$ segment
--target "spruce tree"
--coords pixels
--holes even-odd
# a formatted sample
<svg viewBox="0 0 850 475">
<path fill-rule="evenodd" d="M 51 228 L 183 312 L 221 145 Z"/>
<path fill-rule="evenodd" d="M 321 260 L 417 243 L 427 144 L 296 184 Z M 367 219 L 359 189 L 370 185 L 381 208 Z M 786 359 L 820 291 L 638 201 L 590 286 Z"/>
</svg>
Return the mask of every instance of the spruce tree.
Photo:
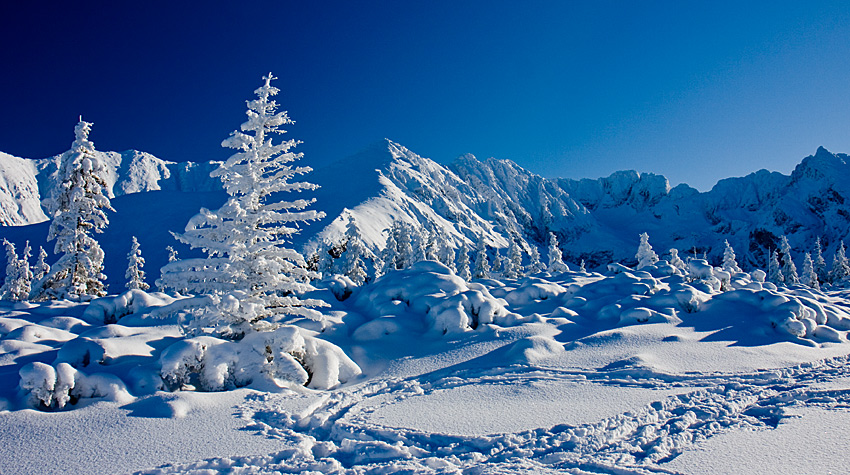
<svg viewBox="0 0 850 475">
<path fill-rule="evenodd" d="M 460 246 L 457 252 L 456 266 L 457 268 L 457 275 L 467 281 L 471 281 L 472 275 L 470 269 L 469 250 L 465 240 L 461 240 Z"/>
<path fill-rule="evenodd" d="M 457 272 L 455 261 L 457 259 L 455 250 L 451 246 L 445 236 L 442 236 L 442 239 L 440 239 L 439 252 L 439 261 L 446 266 L 453 272 Z"/>
<path fill-rule="evenodd" d="M 727 240 L 724 243 L 725 247 L 723 255 L 723 260 L 722 269 L 727 272 L 734 274 L 742 271 L 736 261 L 736 256 L 734 250 Z"/>
<path fill-rule="evenodd" d="M 640 235 L 640 243 L 635 257 L 637 258 L 638 262 L 636 269 L 640 269 L 647 266 L 653 265 L 659 261 L 658 257 L 650 245 L 648 233 L 645 232 Z"/>
<path fill-rule="evenodd" d="M 844 244 L 842 239 L 839 245 L 839 248 L 835 251 L 832 267 L 829 276 L 830 283 L 836 284 L 840 283 L 850 276 L 850 263 L 846 257 Z"/>
<path fill-rule="evenodd" d="M 16 285 L 15 283 L 18 278 L 19 259 L 14 244 L 4 238 L 2 242 L 5 248 L 7 262 L 4 282 L 0 289 L 0 299 L 5 300 L 17 300 L 12 297 L 11 289 Z"/>
<path fill-rule="evenodd" d="M 809 253 L 805 253 L 801 278 L 801 282 L 802 284 L 817 290 L 821 289 L 820 288 L 816 272 L 814 268 L 814 264 L 810 254 Z"/>
<path fill-rule="evenodd" d="M 487 252 L 486 245 L 482 236 L 478 242 L 478 243 L 474 265 L 474 269 L 472 272 L 472 277 L 476 279 L 490 278 L 490 267 Z"/>
<path fill-rule="evenodd" d="M 779 260 L 779 255 L 777 250 L 774 250 L 771 256 L 768 267 L 768 281 L 778 285 L 784 284 L 785 280 Z"/>
<path fill-rule="evenodd" d="M 685 262 L 679 257 L 678 253 L 678 249 L 673 248 L 669 250 L 670 254 L 670 264 L 675 267 L 679 269 L 684 271 L 686 267 Z"/>
<path fill-rule="evenodd" d="M 355 223 L 355 219 L 351 217 L 348 223 L 346 233 L 346 247 L 341 257 L 342 261 L 342 273 L 351 279 L 355 284 L 360 285 L 364 284 L 368 278 L 363 259 L 367 252 L 361 240 L 359 231 Z"/>
<path fill-rule="evenodd" d="M 532 245 L 529 260 L 529 264 L 527 270 L 529 274 L 536 274 L 542 272 L 546 270 L 546 266 L 541 262 L 540 258 L 540 254 L 538 249 L 536 245 Z"/>
<path fill-rule="evenodd" d="M 33 282 L 37 282 L 41 280 L 46 274 L 50 272 L 50 267 L 46 260 L 48 256 L 44 248 L 40 246 L 39 251 L 38 257 L 36 263 L 33 268 Z"/>
<path fill-rule="evenodd" d="M 796 267 L 791 256 L 791 248 L 786 236 L 782 235 L 781 237 L 779 250 L 782 255 L 782 271 L 784 282 L 788 285 L 799 284 L 799 277 L 797 273 Z"/>
<path fill-rule="evenodd" d="M 820 237 L 816 237 L 815 252 L 813 260 L 814 269 L 818 278 L 820 282 L 825 283 L 827 282 L 828 276 L 826 268 L 826 263 L 823 257 L 822 252 L 822 246 L 821 242 Z"/>
<path fill-rule="evenodd" d="M 270 83 L 275 78 L 270 74 L 264 77 L 264 84 L 255 91 L 257 98 L 246 103 L 248 120 L 221 145 L 237 151 L 211 173 L 211 177 L 220 178 L 229 199 L 220 209 L 213 211 L 204 208 L 188 222 L 184 234 L 173 234 L 179 241 L 204 251 L 208 257 L 181 260 L 165 265 L 161 279 L 171 288 L 185 287 L 192 293 L 208 295 L 208 303 L 201 307 L 190 325 L 191 330 L 216 333 L 237 338 L 251 329 L 268 329 L 298 316 L 318 320 L 323 316 L 312 307 L 327 305 L 316 299 L 302 299 L 300 295 L 313 289 L 309 282 L 319 274 L 308 270 L 306 261 L 298 251 L 287 246 L 293 235 L 301 231 L 299 224 L 322 218 L 324 213 L 306 209 L 316 200 L 296 196 L 290 201 L 284 199 L 300 192 L 315 190 L 317 186 L 311 183 L 294 181 L 300 176 L 310 172 L 312 168 L 292 165 L 304 154 L 290 151 L 300 142 L 290 139 L 275 144 L 274 135 L 286 133 L 281 127 L 293 123 L 286 112 L 278 112 L 274 97 L 280 91 Z"/>
<path fill-rule="evenodd" d="M 524 276 L 524 272 L 522 264 L 522 253 L 520 248 L 515 239 L 512 239 L 509 247 L 507 251 L 507 255 L 505 261 L 507 264 L 508 268 L 504 275 L 506 278 L 515 279 Z"/>
<path fill-rule="evenodd" d="M 436 233 L 432 230 L 428 232 L 424 248 L 424 256 L 425 260 L 437 261 L 438 262 L 440 261 L 439 250 Z"/>
<path fill-rule="evenodd" d="M 549 263 L 548 268 L 548 272 L 552 274 L 558 274 L 566 272 L 569 270 L 567 265 L 563 261 L 562 253 L 559 247 L 559 244 L 555 234 L 550 232 L 548 251 Z"/>
<path fill-rule="evenodd" d="M 58 173 L 59 183 L 45 204 L 52 218 L 47 241 L 56 240 L 54 252 L 59 258 L 33 290 L 33 296 L 38 299 L 54 299 L 59 298 L 80 299 L 106 295 L 103 270 L 104 254 L 97 241 L 92 237 L 92 233 L 102 233 L 109 223 L 104 210 L 114 211 L 106 194 L 106 167 L 97 157 L 93 143 L 88 139 L 92 124 L 81 120 L 75 127 L 75 139 L 70 149 L 61 156 Z"/>
<path fill-rule="evenodd" d="M 380 274 L 385 275 L 391 271 L 398 269 L 398 242 L 396 238 L 397 234 L 397 224 L 395 221 L 391 228 L 387 230 L 388 232 L 387 239 L 381 255 L 383 266 Z"/>
<path fill-rule="evenodd" d="M 146 291 L 151 287 L 145 281 L 145 273 L 143 269 L 145 260 L 142 256 L 140 246 L 136 237 L 132 236 L 130 252 L 128 254 L 128 267 L 124 275 L 128 280 L 125 286 L 128 290 L 139 290 Z"/>
<path fill-rule="evenodd" d="M 399 221 L 396 233 L 397 247 L 396 269 L 406 269 L 413 265 L 416 261 L 414 246 L 414 229 L 406 223 Z"/>
</svg>

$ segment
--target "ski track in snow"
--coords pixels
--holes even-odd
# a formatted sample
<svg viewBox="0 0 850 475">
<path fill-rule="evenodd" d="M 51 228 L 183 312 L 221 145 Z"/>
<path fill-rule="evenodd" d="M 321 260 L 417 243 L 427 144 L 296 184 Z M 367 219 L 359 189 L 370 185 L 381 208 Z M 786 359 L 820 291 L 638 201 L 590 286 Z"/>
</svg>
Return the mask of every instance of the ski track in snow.
<svg viewBox="0 0 850 475">
<path fill-rule="evenodd" d="M 664 464 L 703 440 L 732 429 L 775 429 L 788 406 L 813 406 L 829 409 L 850 409 L 850 389 L 821 388 L 826 383 L 850 376 L 849 355 L 788 368 L 736 374 L 695 374 L 675 375 L 623 368 L 608 370 L 561 370 L 516 366 L 489 370 L 473 369 L 461 371 L 442 370 L 423 376 L 367 382 L 324 394 L 299 414 L 287 413 L 287 399 L 298 396 L 291 394 L 257 393 L 236 408 L 236 414 L 247 423 L 245 429 L 266 437 L 279 439 L 289 448 L 267 456 L 213 459 L 186 464 L 168 465 L 144 473 L 347 473 L 535 473 L 626 474 L 677 473 L 664 468 Z M 376 424 L 369 416 L 380 408 L 409 398 L 466 385 L 519 384 L 535 381 L 626 386 L 656 389 L 677 389 L 685 392 L 594 423 L 482 436 L 452 435 Z"/>
</svg>

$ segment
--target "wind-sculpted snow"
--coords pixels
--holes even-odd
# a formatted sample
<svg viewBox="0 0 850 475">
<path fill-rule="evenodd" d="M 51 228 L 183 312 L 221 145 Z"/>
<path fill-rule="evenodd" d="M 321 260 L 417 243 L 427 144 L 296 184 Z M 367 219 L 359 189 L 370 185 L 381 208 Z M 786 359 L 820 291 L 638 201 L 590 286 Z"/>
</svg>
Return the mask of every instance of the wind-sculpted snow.
<svg viewBox="0 0 850 475">
<path fill-rule="evenodd" d="M 267 456 L 217 459 L 158 468 L 144 473 L 213 473 L 245 470 L 254 473 L 300 473 L 311 470 L 326 473 L 626 473 L 630 474 L 671 473 L 663 465 L 708 438 L 733 430 L 764 430 L 776 427 L 785 416 L 786 407 L 811 406 L 838 410 L 850 403 L 850 389 L 821 389 L 816 385 L 850 376 L 847 356 L 781 370 L 737 374 L 684 376 L 636 373 L 622 370 L 568 371 L 540 368 L 509 368 L 484 372 L 441 372 L 422 377 L 365 384 L 326 395 L 300 413 L 289 412 L 290 400 L 302 396 L 259 394 L 238 408 L 239 415 L 248 424 L 246 428 L 267 437 L 279 439 L 290 448 Z M 513 433 L 467 436 L 388 426 L 375 416 L 385 407 L 468 386 L 519 385 L 542 381 L 567 386 L 591 385 L 651 388 L 656 391 L 671 390 L 679 393 L 626 412 L 591 423 L 576 425 L 565 424 Z"/>
<path fill-rule="evenodd" d="M 747 273 L 726 274 L 702 261 L 693 261 L 689 275 L 663 261 L 637 271 L 619 264 L 606 275 L 591 273 L 540 274 L 522 279 L 463 281 L 439 263 L 426 261 L 359 287 L 339 278 L 348 293 L 329 285 L 310 294 L 331 302 L 324 325 L 306 321 L 267 332 L 253 332 L 236 342 L 208 336 L 187 337 L 179 331 L 179 316 L 163 320 L 162 309 L 173 308 L 176 297 L 136 290 L 85 304 L 65 302 L 3 304 L 0 320 L 0 403 L 14 414 L 27 407 L 53 411 L 57 419 L 97 402 L 144 412 L 150 417 L 189 417 L 202 409 L 183 396 L 198 391 L 226 391 L 249 386 L 233 412 L 249 434 L 281 441 L 277 452 L 265 455 L 231 456 L 152 467 L 144 473 L 306 473 L 670 473 L 665 464 L 713 437 L 739 430 L 772 430 L 786 418 L 787 408 L 806 407 L 838 411 L 850 402 L 847 332 L 850 328 L 850 307 L 843 292 L 824 293 L 801 287 L 777 287 Z"/>
</svg>

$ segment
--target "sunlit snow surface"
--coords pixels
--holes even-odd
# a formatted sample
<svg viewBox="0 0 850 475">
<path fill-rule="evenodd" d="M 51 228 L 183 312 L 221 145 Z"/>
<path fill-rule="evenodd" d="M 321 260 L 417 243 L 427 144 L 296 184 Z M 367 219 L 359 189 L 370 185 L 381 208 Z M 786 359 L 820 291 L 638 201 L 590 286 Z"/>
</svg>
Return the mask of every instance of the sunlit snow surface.
<svg viewBox="0 0 850 475">
<path fill-rule="evenodd" d="M 849 428 L 850 378 L 847 337 L 850 315 L 843 293 L 820 294 L 800 288 L 775 289 L 740 273 L 734 280 L 734 290 L 722 292 L 657 268 L 606 275 L 569 273 L 558 276 L 541 275 L 517 281 L 463 282 L 437 263 L 422 263 L 354 291 L 345 301 L 337 301 L 330 289 L 315 292 L 332 303 L 325 326 L 303 322 L 304 332 L 337 345 L 357 363 L 364 374 L 328 391 L 282 383 L 279 389 L 250 387 L 222 392 L 163 391 L 160 377 L 165 349 L 184 341 L 175 320 L 150 316 L 173 299 L 160 294 L 102 301 L 93 307 L 67 302 L 32 304 L 0 303 L 0 408 L 0 473 L 303 473 L 804 473 L 838 473 Z M 46 366 L 73 365 L 93 390 L 53 412 L 35 410 L 19 375 L 38 361 Z"/>
</svg>

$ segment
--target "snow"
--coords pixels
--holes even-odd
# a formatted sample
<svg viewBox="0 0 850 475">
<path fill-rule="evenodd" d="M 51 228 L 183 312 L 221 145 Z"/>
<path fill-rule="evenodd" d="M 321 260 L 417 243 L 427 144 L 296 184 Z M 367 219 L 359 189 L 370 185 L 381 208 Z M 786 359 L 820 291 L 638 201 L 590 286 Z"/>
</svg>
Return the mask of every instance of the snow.
<svg viewBox="0 0 850 475">
<path fill-rule="evenodd" d="M 394 222 L 404 222 L 419 234 L 443 233 L 454 250 L 482 243 L 492 258 L 514 244 L 527 258 L 532 245 L 547 257 L 561 251 L 570 266 L 521 278 L 463 279 L 443 263 L 423 261 L 363 285 L 345 276 L 327 275 L 304 297 L 328 302 L 320 320 L 302 319 L 268 326 L 235 340 L 184 332 L 195 297 L 133 290 L 84 303 L 65 301 L 0 303 L 0 473 L 240 473 L 816 473 L 841 472 L 850 389 L 850 306 L 847 292 L 836 287 L 819 290 L 765 283 L 765 272 L 749 270 L 763 257 L 742 235 L 764 247 L 787 234 L 791 255 L 803 257 L 820 233 L 829 259 L 847 230 L 841 220 L 847 157 L 819 150 L 788 177 L 768 171 L 723 181 L 707 194 L 682 186 L 671 189 L 663 176 L 627 171 L 602 180 L 547 180 L 524 171 L 509 161 L 466 156 L 447 168 L 387 140 L 308 178 L 319 185 L 317 207 L 329 212 L 321 224 L 305 228 L 296 242 L 298 248 L 334 244 L 354 220 L 367 250 L 378 255 Z M 107 182 L 117 211 L 102 239 L 113 293 L 122 287 L 128 244 L 138 234 L 149 270 L 166 263 L 169 230 L 179 230 L 200 206 L 214 208 L 224 198 L 194 166 L 160 161 L 140 152 L 100 155 L 113 168 Z M 0 175 L 22 177 L 47 190 L 53 161 L 18 161 L 24 168 Z M 47 233 L 46 224 L 2 228 L 19 249 L 28 238 L 36 248 Z M 662 260 L 635 270 L 638 236 L 646 232 Z M 720 266 L 727 239 L 743 272 Z M 670 247 L 680 249 L 683 267 L 666 262 Z M 546 254 L 551 230 L 560 246 Z M 592 272 L 574 272 L 585 257 Z M 180 258 L 197 258 L 181 247 Z"/>
<path fill-rule="evenodd" d="M 239 341 L 181 334 L 177 315 L 166 318 L 159 310 L 180 301 L 166 295 L 135 290 L 90 302 L 0 303 L 0 376 L 5 383 L 0 390 L 0 436 L 11 442 L 0 449 L 0 472 L 31 473 L 47 471 L 176 473 L 265 472 L 386 473 L 479 470 L 541 473 L 586 470 L 625 473 L 767 472 L 768 457 L 744 457 L 755 443 L 764 452 L 794 454 L 801 437 L 817 451 L 847 434 L 841 412 L 848 402 L 850 309 L 843 293 L 763 286 L 747 272 L 734 275 L 739 288 L 722 291 L 701 282 L 715 274 L 702 262 L 690 277 L 668 272 L 662 263 L 638 271 L 622 266 L 608 275 L 570 272 L 517 279 L 465 281 L 437 262 L 425 261 L 362 286 L 345 283 L 351 295 L 341 301 L 323 284 L 308 296 L 329 302 L 324 323 L 307 322 L 249 334 Z M 825 456 L 807 462 L 808 472 L 834 469 L 833 460 Z M 38 459 L 43 466 L 9 465 L 10 458 Z M 788 322 L 802 323 L 803 333 L 788 332 Z M 59 437 L 44 437 L 49 426 Z"/>
</svg>

